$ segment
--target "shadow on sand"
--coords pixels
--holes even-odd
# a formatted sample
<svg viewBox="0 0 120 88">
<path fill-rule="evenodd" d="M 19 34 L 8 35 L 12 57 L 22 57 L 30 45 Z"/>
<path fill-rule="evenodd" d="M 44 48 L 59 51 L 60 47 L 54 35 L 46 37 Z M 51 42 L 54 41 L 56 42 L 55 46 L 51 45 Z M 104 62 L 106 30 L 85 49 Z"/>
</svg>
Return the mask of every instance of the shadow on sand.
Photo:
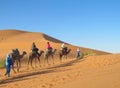
<svg viewBox="0 0 120 88">
<path fill-rule="evenodd" d="M 35 72 L 28 73 L 19 75 L 12 77 L 1 80 L 0 81 L 0 87 L 5 86 L 1 84 L 5 84 L 18 81 L 27 80 L 33 78 L 34 76 L 39 75 L 51 73 L 56 72 L 60 72 L 61 70 L 56 70 L 55 68 L 60 68 L 64 67 L 71 66 L 76 63 L 84 60 L 84 59 L 80 60 L 73 60 L 69 62 L 64 63 L 57 66 L 51 67 L 46 68 L 48 69 L 44 69 L 44 71 L 39 70 Z M 64 69 L 66 70 L 62 70 L 63 71 L 69 70 L 71 69 Z M 33 76 L 33 77 L 32 77 L 32 76 Z"/>
</svg>

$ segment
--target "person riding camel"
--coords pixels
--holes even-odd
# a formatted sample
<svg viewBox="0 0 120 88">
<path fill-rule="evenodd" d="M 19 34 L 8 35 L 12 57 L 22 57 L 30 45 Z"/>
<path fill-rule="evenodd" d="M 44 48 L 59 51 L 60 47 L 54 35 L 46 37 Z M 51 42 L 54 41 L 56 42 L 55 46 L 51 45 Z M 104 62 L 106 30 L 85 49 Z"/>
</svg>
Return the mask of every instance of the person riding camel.
<svg viewBox="0 0 120 88">
<path fill-rule="evenodd" d="M 67 46 L 66 48 L 65 44 L 64 42 L 61 46 L 61 48 L 62 52 L 66 52 L 67 50 Z"/>
<path fill-rule="evenodd" d="M 36 46 L 34 42 L 33 41 L 31 49 L 33 53 L 34 53 L 38 54 L 38 50 L 39 50 Z"/>
<path fill-rule="evenodd" d="M 52 48 L 49 42 L 48 41 L 46 46 L 48 53 L 52 52 Z"/>
<path fill-rule="evenodd" d="M 15 49 L 12 49 L 12 54 L 17 55 L 21 54 L 20 53 L 18 49 L 17 48 L 13 48 Z"/>
</svg>

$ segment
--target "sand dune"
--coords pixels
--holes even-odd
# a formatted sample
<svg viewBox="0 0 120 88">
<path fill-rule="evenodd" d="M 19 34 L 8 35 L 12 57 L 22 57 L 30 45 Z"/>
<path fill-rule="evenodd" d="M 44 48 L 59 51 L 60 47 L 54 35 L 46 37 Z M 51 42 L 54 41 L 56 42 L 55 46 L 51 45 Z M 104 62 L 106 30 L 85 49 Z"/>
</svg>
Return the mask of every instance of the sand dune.
<svg viewBox="0 0 120 88">
<path fill-rule="evenodd" d="M 10 29 L 12 30 L 7 29 L 5 30 L 0 30 L 0 42 L 1 42 L 13 36 L 18 35 L 22 33 L 25 33 L 25 31 L 16 30 Z"/>
<path fill-rule="evenodd" d="M 59 86 L 59 87 L 56 88 L 67 88 L 65 87 L 72 88 L 120 88 L 120 69 L 119 71 L 120 65 L 120 54 L 116 55 L 106 55 L 94 57 L 94 56 L 86 58 L 87 60 L 82 63 L 83 62 L 79 63 L 82 65 L 76 65 L 80 67 L 76 68 L 79 70 L 74 72 L 76 73 L 75 74 L 79 75 L 78 77 L 73 80 L 72 80 L 69 82 Z M 87 65 L 86 67 L 81 67 L 84 66 Z"/>
<path fill-rule="evenodd" d="M 30 52 L 30 50 L 32 42 L 35 42 L 37 46 L 40 50 L 45 50 L 46 42 L 49 41 L 50 41 L 51 44 L 53 48 L 57 48 L 55 49 L 59 50 L 61 45 L 62 41 L 56 39 L 45 34 L 37 32 L 29 32 L 17 30 L 0 30 L 0 53 L 3 53 L 2 56 L 4 55 L 4 58 L 6 54 L 12 50 L 10 49 L 17 48 L 22 52 L 24 50 L 28 52 Z M 106 52 L 95 50 L 90 49 L 81 47 L 79 47 L 81 48 L 81 52 L 91 51 L 97 55 L 98 55 L 109 54 Z M 70 55 L 74 57 L 75 57 L 76 48 L 79 46 L 76 46 L 68 44 L 67 47 L 72 49 L 71 53 Z"/>
<path fill-rule="evenodd" d="M 120 54 L 112 54 L 105 52 L 86 48 L 80 47 L 82 53 L 83 52 L 91 51 L 95 54 L 94 55 L 88 56 L 80 60 L 75 60 L 76 48 L 79 46 L 70 45 L 72 44 L 67 44 L 68 48 L 72 49 L 68 57 L 68 60 L 63 59 L 63 63 L 60 63 L 59 59 L 58 54 L 62 41 L 60 41 L 45 34 L 41 33 L 32 32 L 28 32 L 17 30 L 1 30 L 0 33 L 0 59 L 5 59 L 6 54 L 12 50 L 10 49 L 17 48 L 21 51 L 20 52 L 21 54 L 24 49 L 27 53 L 31 52 L 30 48 L 33 41 L 36 43 L 37 47 L 41 50 L 45 50 L 46 42 L 49 41 L 54 49 L 58 49 L 55 55 L 55 64 L 48 65 L 44 66 L 43 63 L 44 56 L 43 54 L 41 58 L 42 62 L 42 67 L 39 67 L 37 61 L 37 68 L 33 69 L 31 68 L 27 69 L 27 63 L 28 53 L 22 60 L 21 58 L 22 64 L 22 68 L 21 66 L 20 72 L 15 74 L 12 70 L 11 72 L 11 77 L 7 78 L 4 76 L 5 70 L 6 69 L 0 69 L 0 88 L 68 88 L 66 87 L 73 88 L 120 88 L 120 69 L 119 71 L 120 65 Z M 51 62 L 52 64 L 52 59 Z M 34 67 L 34 62 L 33 65 Z"/>
<path fill-rule="evenodd" d="M 120 54 L 116 55 L 108 55 L 96 56 L 92 56 L 85 58 L 84 58 L 81 60 L 72 59 L 68 61 L 61 64 L 59 63 L 52 65 L 48 67 L 44 67 L 28 70 L 25 69 L 26 65 L 24 68 L 22 68 L 20 73 L 14 74 L 12 71 L 12 77 L 7 79 L 3 77 L 2 78 L 3 69 L 0 73 L 1 77 L 0 87 L 3 88 L 19 88 L 17 87 L 28 88 L 68 88 L 66 87 L 73 88 L 81 88 L 79 87 L 86 88 L 109 88 L 119 88 L 120 86 L 120 69 L 119 71 L 120 63 Z"/>
</svg>

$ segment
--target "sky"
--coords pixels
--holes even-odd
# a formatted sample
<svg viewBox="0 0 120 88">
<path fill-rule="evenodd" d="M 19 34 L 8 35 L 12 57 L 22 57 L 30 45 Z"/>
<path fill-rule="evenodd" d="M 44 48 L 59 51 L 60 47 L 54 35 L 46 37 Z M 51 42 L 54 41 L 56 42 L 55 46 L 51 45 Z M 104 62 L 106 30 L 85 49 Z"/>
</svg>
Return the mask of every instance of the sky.
<svg viewBox="0 0 120 88">
<path fill-rule="evenodd" d="M 113 53 L 120 53 L 120 39 L 119 41 L 120 35 L 120 0 L 0 0 L 0 30 L 5 29 L 15 29 L 28 31 L 35 32 L 41 32 L 49 35 L 60 40 L 64 41 L 73 45 L 89 48 L 94 49 L 105 51 Z"/>
</svg>

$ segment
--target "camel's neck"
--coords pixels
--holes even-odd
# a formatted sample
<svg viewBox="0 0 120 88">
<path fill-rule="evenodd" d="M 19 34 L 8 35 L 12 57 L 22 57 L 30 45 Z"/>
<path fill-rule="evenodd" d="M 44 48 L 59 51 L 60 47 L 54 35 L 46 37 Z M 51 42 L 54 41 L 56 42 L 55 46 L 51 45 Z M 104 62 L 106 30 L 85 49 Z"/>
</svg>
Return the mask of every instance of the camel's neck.
<svg viewBox="0 0 120 88">
<path fill-rule="evenodd" d="M 53 55 L 56 51 L 56 48 L 53 52 Z"/>
<path fill-rule="evenodd" d="M 42 51 L 38 54 L 42 55 L 43 51 Z"/>
<path fill-rule="evenodd" d="M 19 56 L 22 58 L 23 58 L 25 54 L 26 53 L 21 53 L 23 54 Z"/>
<path fill-rule="evenodd" d="M 67 54 L 69 54 L 71 50 L 69 49 L 67 52 Z"/>
</svg>

